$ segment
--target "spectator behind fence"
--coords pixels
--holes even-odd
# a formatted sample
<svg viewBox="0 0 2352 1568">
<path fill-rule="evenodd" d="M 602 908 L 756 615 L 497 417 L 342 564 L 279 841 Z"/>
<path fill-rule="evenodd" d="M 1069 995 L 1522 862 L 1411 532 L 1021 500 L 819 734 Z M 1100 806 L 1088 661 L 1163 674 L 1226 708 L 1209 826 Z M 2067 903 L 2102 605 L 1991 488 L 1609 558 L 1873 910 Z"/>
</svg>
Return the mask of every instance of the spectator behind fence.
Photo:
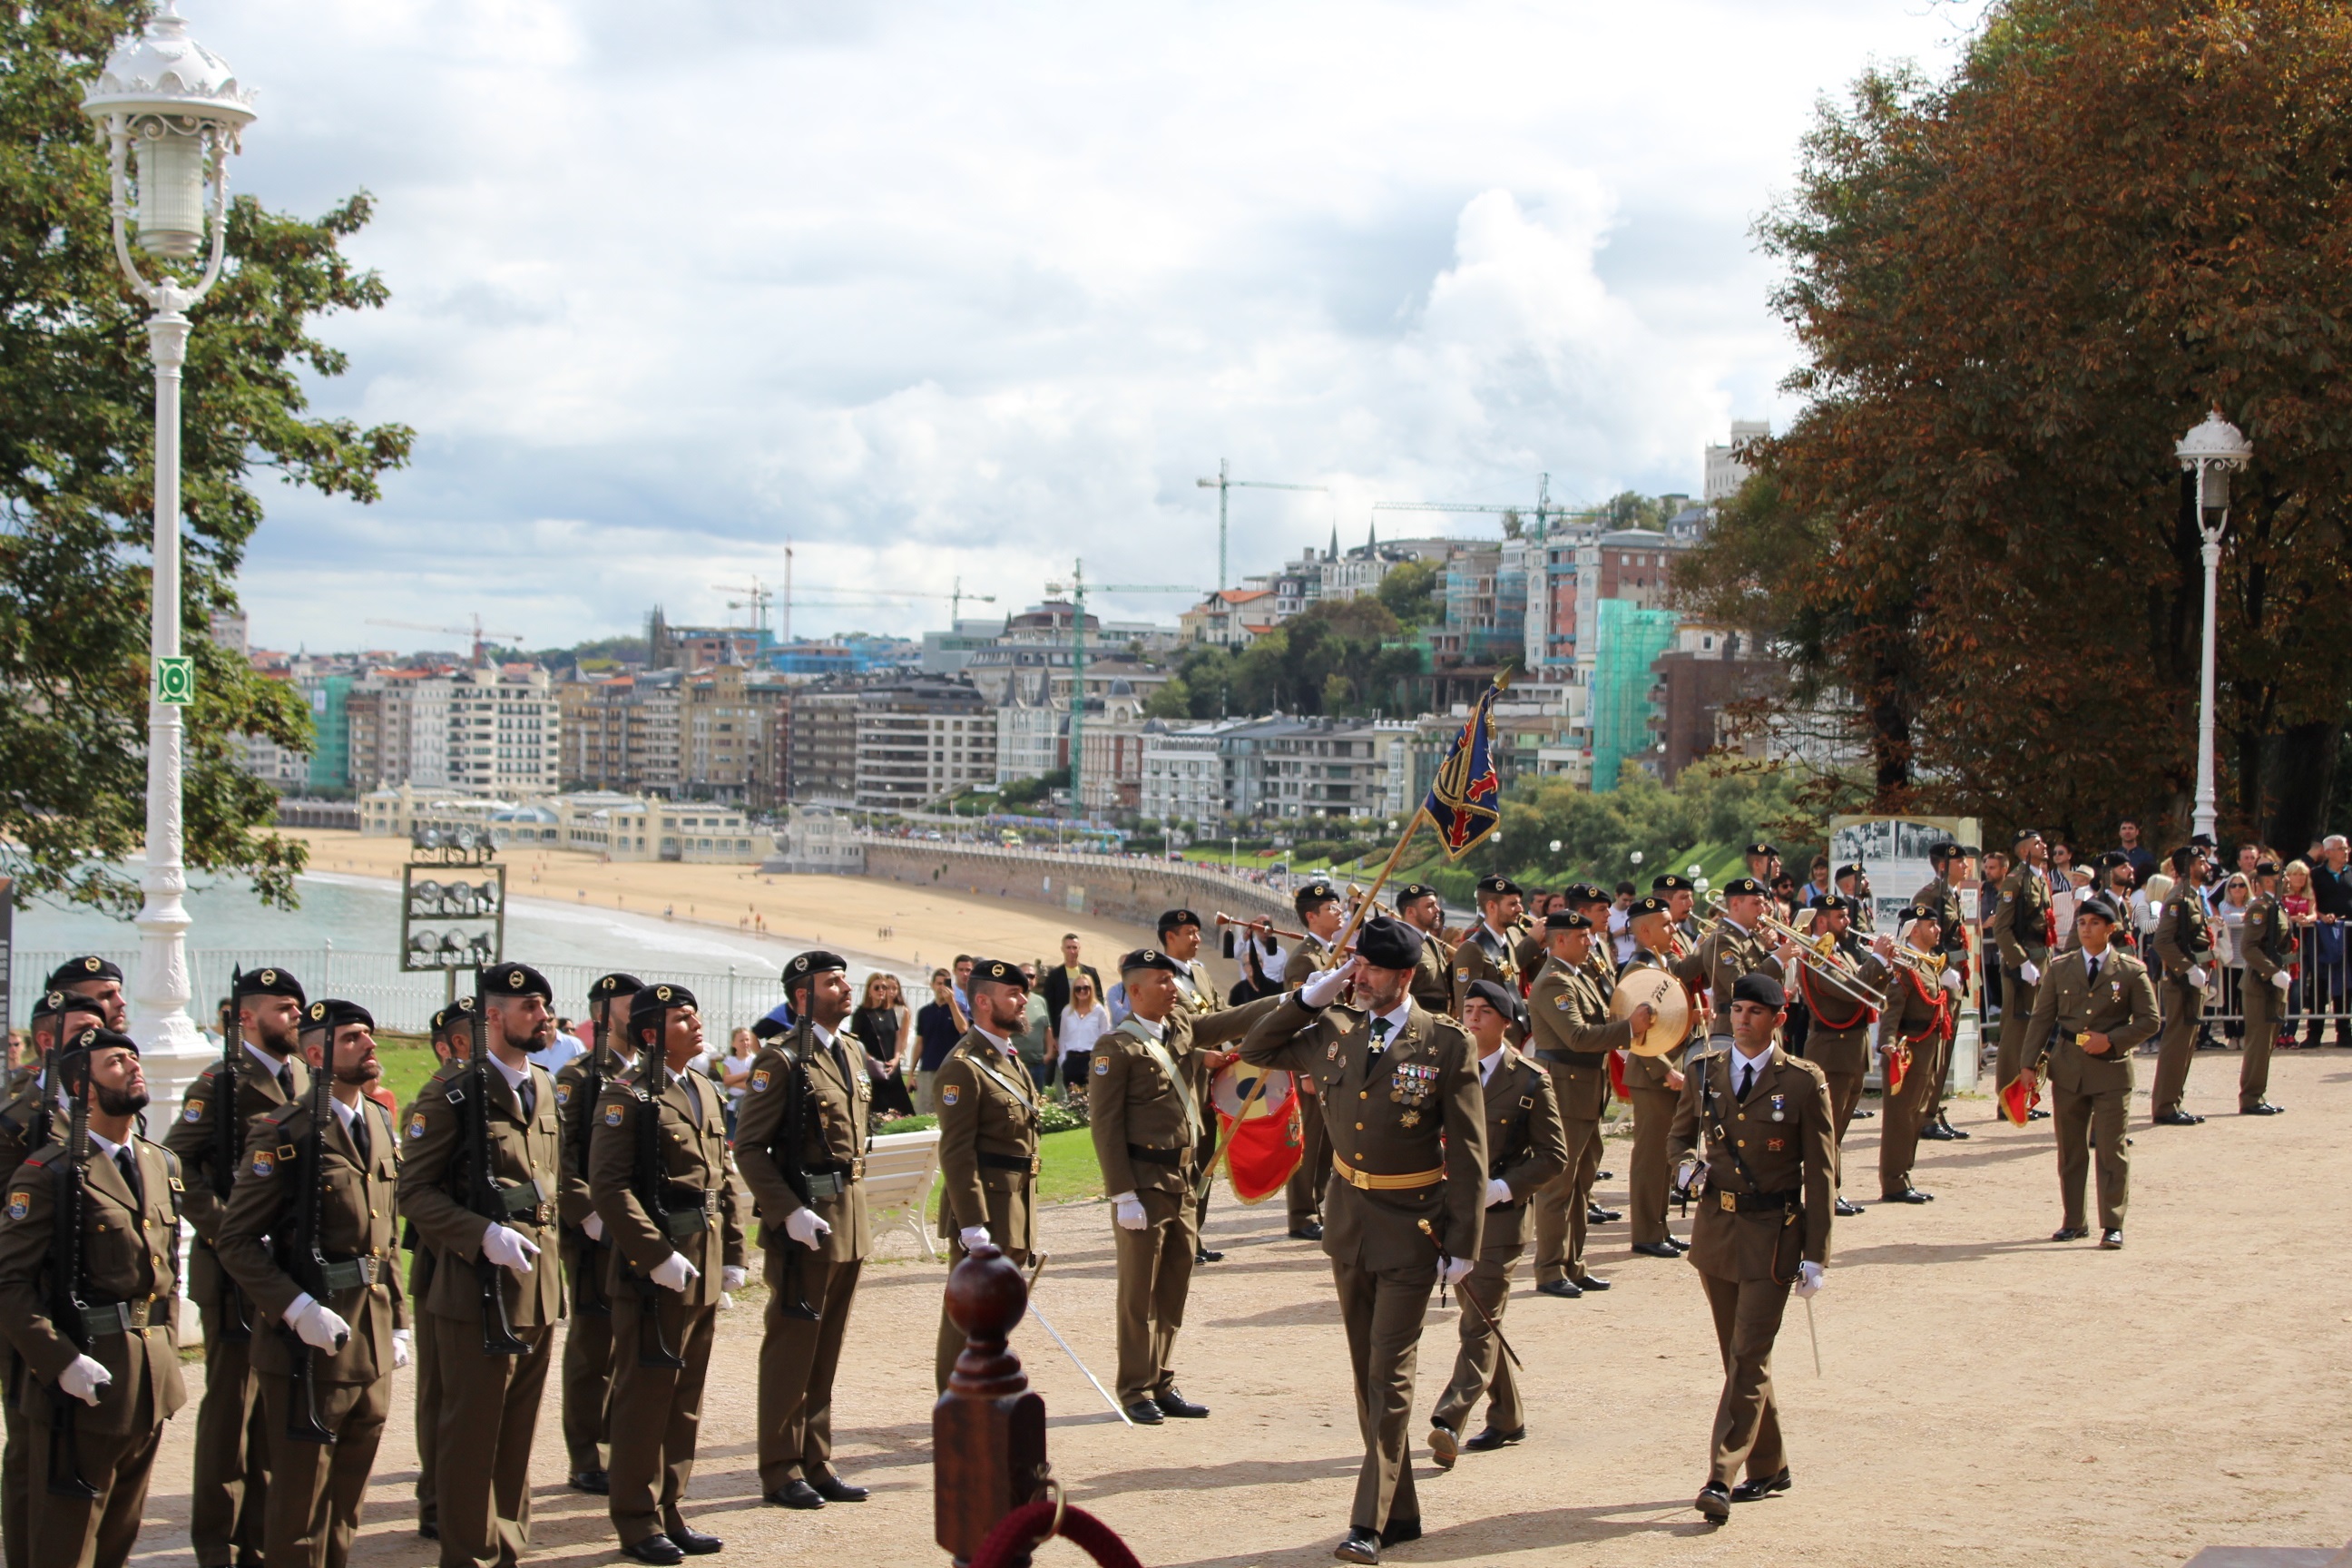
<svg viewBox="0 0 2352 1568">
<path fill-rule="evenodd" d="M 912 1049 L 912 1012 L 904 1004 L 898 976 L 878 969 L 868 973 L 851 1026 L 867 1054 L 873 1090 L 872 1115 L 876 1121 L 915 1113 L 911 1088 L 918 1064 Z"/>
<path fill-rule="evenodd" d="M 934 999 L 917 1013 L 914 1028 L 919 1046 L 916 1101 L 919 1113 L 936 1114 L 934 1087 L 939 1069 L 968 1030 L 968 1017 L 957 1002 L 950 970 L 935 970 L 930 977 Z"/>
<path fill-rule="evenodd" d="M 1097 1042 L 1113 1027 L 1109 1006 L 1096 995 L 1093 980 L 1082 974 L 1073 985 L 1069 1005 L 1064 1010 L 1055 1037 L 1066 1092 L 1074 1102 L 1086 1098 L 1087 1077 Z"/>
<path fill-rule="evenodd" d="M 2119 852 L 2133 868 L 2136 884 L 2144 886 L 2147 880 L 2158 868 L 2158 858 L 2142 842 L 2139 826 L 2136 821 L 2126 819 L 2118 823 Z"/>
<path fill-rule="evenodd" d="M 2314 966 L 2309 963 L 2315 927 L 2315 904 L 2312 896 L 2309 863 L 2299 858 L 2287 864 L 2283 873 L 2279 900 L 2282 917 L 2289 931 L 2295 956 L 2288 970 L 2293 980 L 2284 998 L 2283 1025 L 2278 1043 L 2279 1048 L 2296 1048 L 2298 1045 L 2293 1023 L 2305 1009 L 2303 990 Z"/>
<path fill-rule="evenodd" d="M 2301 993 L 2307 1018 L 2304 1044 L 2316 1047 L 2328 1013 L 2335 1016 L 2334 1043 L 2338 1046 L 2352 1044 L 2345 1016 L 2346 990 L 2346 922 L 2352 920 L 2352 878 L 2347 878 L 2347 859 L 2352 859 L 2352 848 L 2343 835 L 2331 835 L 2322 841 L 2319 863 L 2311 867 L 2311 889 L 2316 915 L 2309 949 L 2309 971 Z"/>
<path fill-rule="evenodd" d="M 2221 1009 L 2228 1018 L 2223 1030 L 2231 1039 L 2242 1039 L 2245 1032 L 2243 987 L 2245 977 L 2243 939 L 2245 910 L 2252 898 L 2252 883 L 2246 875 L 2231 872 L 2223 882 L 2216 913 L 2221 931 L 2216 954 L 2222 965 L 2223 996 Z"/>
</svg>

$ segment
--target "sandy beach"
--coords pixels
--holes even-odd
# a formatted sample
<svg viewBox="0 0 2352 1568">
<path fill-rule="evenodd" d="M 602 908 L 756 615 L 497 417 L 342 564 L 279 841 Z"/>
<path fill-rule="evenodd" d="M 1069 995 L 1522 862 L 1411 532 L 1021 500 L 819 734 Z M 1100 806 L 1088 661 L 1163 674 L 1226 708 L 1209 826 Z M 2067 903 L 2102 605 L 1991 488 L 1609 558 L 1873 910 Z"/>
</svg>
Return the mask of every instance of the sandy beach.
<svg viewBox="0 0 2352 1568">
<path fill-rule="evenodd" d="M 654 862 L 605 862 L 577 851 L 520 849 L 506 854 L 510 898 L 593 906 L 709 927 L 772 944 L 779 963 L 802 948 L 824 944 L 862 961 L 909 973 L 944 966 L 960 952 L 1018 961 L 1055 959 L 1065 931 L 1081 936 L 1086 961 L 1107 972 L 1120 952 L 1152 940 L 1152 931 L 1037 905 L 856 877 L 762 875 L 752 867 Z M 411 851 L 406 839 L 344 832 L 290 831 L 311 847 L 310 869 L 397 880 Z"/>
</svg>

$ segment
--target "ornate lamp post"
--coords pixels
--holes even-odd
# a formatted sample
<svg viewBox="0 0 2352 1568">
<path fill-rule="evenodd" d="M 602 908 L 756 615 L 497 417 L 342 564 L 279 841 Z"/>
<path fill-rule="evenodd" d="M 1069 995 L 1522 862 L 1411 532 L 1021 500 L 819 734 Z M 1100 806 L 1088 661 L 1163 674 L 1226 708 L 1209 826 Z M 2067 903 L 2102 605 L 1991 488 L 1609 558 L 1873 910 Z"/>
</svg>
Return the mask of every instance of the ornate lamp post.
<svg viewBox="0 0 2352 1568">
<path fill-rule="evenodd" d="M 241 86 L 226 64 L 190 38 L 172 0 L 142 35 L 112 54 L 82 106 L 107 136 L 110 156 L 112 234 L 116 255 L 134 290 L 152 311 L 148 327 L 155 391 L 152 567 L 146 858 L 140 929 L 143 953 L 132 993 L 136 1027 L 149 1053 L 195 1055 L 205 1048 L 186 1009 L 193 992 L 185 952 L 184 869 L 182 861 L 183 710 L 193 697 L 193 662 L 181 653 L 180 537 L 180 387 L 190 323 L 186 313 L 216 282 L 224 259 L 227 158 L 254 113 L 251 90 Z M 209 246 L 200 279 L 192 288 L 161 268 L 152 282 L 141 275 L 127 228 L 135 213 L 126 188 L 135 148 L 137 247 L 169 261 L 191 261 Z"/>
<path fill-rule="evenodd" d="M 2199 522 L 2204 574 L 2201 665 L 2196 788 L 2193 809 L 2193 832 L 2211 837 L 2216 828 L 2216 795 L 2214 780 L 2217 584 L 2222 539 L 2228 524 L 2229 472 L 2245 468 L 2253 450 L 2248 438 L 2216 408 L 2179 441 L 2175 451 L 2183 470 L 2197 475 Z"/>
</svg>

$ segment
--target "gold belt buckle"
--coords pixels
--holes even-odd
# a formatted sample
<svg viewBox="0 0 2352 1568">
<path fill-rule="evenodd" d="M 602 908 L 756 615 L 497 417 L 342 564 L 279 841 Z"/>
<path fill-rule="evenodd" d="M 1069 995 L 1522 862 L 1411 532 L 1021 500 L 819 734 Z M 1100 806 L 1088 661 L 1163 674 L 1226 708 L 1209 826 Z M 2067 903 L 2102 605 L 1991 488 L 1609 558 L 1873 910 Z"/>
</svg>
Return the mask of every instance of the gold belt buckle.
<svg viewBox="0 0 2352 1568">
<path fill-rule="evenodd" d="M 1029 1161 L 1028 1173 L 1033 1179 L 1040 1173 L 1042 1160 L 1040 1154 L 1033 1153 Z"/>
<path fill-rule="evenodd" d="M 1727 1213 L 1738 1213 L 1738 1206 L 1735 1194 L 1728 1192 L 1718 1192 L 1717 1195 L 1721 1211 Z"/>
</svg>

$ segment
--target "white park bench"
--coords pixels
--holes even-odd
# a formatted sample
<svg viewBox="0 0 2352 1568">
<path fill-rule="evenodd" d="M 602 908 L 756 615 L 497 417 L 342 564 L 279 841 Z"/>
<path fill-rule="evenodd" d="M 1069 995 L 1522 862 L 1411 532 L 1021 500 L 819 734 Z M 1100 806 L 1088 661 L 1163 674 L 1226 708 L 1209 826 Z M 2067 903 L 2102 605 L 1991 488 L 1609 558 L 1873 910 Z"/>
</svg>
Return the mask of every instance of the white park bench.
<svg viewBox="0 0 2352 1568">
<path fill-rule="evenodd" d="M 866 1161 L 864 1183 L 869 1212 L 896 1208 L 899 1214 L 886 1234 L 895 1233 L 902 1227 L 912 1235 L 934 1261 L 939 1257 L 927 1221 L 932 1192 L 938 1179 L 940 1132 L 931 1130 L 874 1136 Z"/>
</svg>

